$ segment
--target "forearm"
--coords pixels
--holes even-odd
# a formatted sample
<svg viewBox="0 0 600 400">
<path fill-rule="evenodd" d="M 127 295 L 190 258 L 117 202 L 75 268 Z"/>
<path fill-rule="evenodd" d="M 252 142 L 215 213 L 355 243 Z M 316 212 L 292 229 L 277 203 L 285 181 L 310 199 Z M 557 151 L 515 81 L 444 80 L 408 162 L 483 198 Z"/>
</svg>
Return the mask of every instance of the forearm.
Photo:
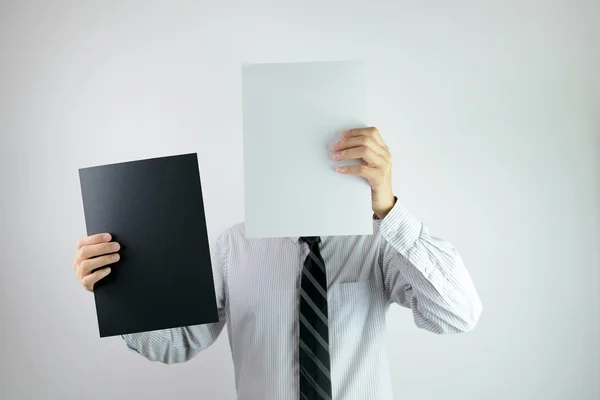
<svg viewBox="0 0 600 400">
<path fill-rule="evenodd" d="M 438 333 L 456 333 L 471 330 L 476 324 L 481 313 L 482 305 L 471 278 L 454 246 L 447 241 L 429 236 L 426 228 L 419 222 L 400 204 L 397 204 L 381 223 L 379 233 L 382 237 L 380 261 L 384 275 L 385 289 L 390 301 L 395 302 L 412 309 L 417 326 Z"/>
<path fill-rule="evenodd" d="M 406 259 L 390 261 L 399 271 L 398 282 L 392 284 L 389 295 L 390 301 L 395 302 L 412 309 L 416 325 L 421 328 L 440 334 L 465 332 L 474 329 L 482 310 L 482 305 L 471 279 L 463 265 L 462 260 L 456 252 L 455 254 L 442 262 L 436 262 L 433 256 L 426 261 L 416 265 Z"/>
</svg>

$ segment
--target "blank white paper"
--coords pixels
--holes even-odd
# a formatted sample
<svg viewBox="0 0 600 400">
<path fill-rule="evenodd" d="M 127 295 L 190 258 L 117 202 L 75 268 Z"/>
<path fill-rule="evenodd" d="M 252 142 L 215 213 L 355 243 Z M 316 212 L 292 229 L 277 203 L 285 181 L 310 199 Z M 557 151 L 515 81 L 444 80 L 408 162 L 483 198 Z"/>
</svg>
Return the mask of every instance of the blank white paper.
<svg viewBox="0 0 600 400">
<path fill-rule="evenodd" d="M 354 235 L 373 234 L 370 185 L 363 177 L 339 174 L 335 170 L 336 166 L 358 164 L 358 161 L 337 162 L 332 160 L 330 145 L 341 139 L 341 132 L 348 129 L 366 126 L 366 88 L 364 64 L 359 61 L 337 61 L 333 62 L 318 62 L 247 64 L 242 67 L 243 131 L 245 190 L 245 233 L 247 238 Z"/>
</svg>

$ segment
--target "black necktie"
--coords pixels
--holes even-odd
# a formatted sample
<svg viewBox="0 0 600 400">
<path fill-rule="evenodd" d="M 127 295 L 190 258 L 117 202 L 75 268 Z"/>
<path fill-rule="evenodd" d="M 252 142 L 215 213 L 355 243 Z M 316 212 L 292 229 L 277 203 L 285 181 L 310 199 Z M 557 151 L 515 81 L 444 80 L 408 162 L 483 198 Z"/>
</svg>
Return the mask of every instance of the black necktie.
<svg viewBox="0 0 600 400">
<path fill-rule="evenodd" d="M 319 249 L 320 237 L 301 237 L 300 241 L 308 243 L 310 251 L 304 263 L 301 280 L 299 320 L 299 362 L 300 400 L 330 400 L 332 395 L 330 371 L 327 294 L 327 281 L 325 265 Z"/>
</svg>

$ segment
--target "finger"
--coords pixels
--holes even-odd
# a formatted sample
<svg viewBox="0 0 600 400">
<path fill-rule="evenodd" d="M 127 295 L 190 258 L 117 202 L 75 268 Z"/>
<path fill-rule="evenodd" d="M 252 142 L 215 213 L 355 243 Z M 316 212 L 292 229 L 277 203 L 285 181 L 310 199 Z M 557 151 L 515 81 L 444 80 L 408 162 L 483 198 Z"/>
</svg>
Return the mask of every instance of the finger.
<svg viewBox="0 0 600 400">
<path fill-rule="evenodd" d="M 101 233 L 99 234 L 93 235 L 81 238 L 79 240 L 77 244 L 77 250 L 85 246 L 98 244 L 111 241 L 112 237 L 109 233 Z"/>
<path fill-rule="evenodd" d="M 342 174 L 353 175 L 360 176 L 365 178 L 370 181 L 375 179 L 380 172 L 375 168 L 364 165 L 356 165 L 354 166 L 345 166 L 336 168 L 336 171 Z"/>
<path fill-rule="evenodd" d="M 79 249 L 77 258 L 80 261 L 103 255 L 112 253 L 118 251 L 120 248 L 120 244 L 117 242 L 111 242 L 109 243 L 105 243 L 89 245 L 83 247 Z"/>
<path fill-rule="evenodd" d="M 335 160 L 340 160 L 361 159 L 367 162 L 370 166 L 380 167 L 386 164 L 386 160 L 371 149 L 367 146 L 360 146 L 334 153 L 333 158 Z"/>
<path fill-rule="evenodd" d="M 378 165 L 382 165 L 386 163 L 390 165 L 392 161 L 392 157 L 388 150 L 383 148 L 373 139 L 367 136 L 358 136 L 344 139 L 335 144 L 332 148 L 339 151 L 347 150 L 355 148 L 360 148 L 365 147 L 369 149 L 381 158 L 377 164 Z"/>
<path fill-rule="evenodd" d="M 368 147 L 376 153 L 382 157 L 386 157 L 390 154 L 383 148 L 373 139 L 367 136 L 355 136 L 347 139 L 343 139 L 336 143 L 332 146 L 332 150 L 337 151 L 358 147 L 364 146 Z"/>
<path fill-rule="evenodd" d="M 82 278 L 89 274 L 93 271 L 106 265 L 112 264 L 116 262 L 120 259 L 120 255 L 118 253 L 103 256 L 90 259 L 84 260 L 80 263 L 77 272 L 79 277 Z"/>
<path fill-rule="evenodd" d="M 350 138 L 355 137 L 364 136 L 368 137 L 372 139 L 380 146 L 385 150 L 389 150 L 382 137 L 380 133 L 376 127 L 369 127 L 365 128 L 359 128 L 351 129 L 342 133 L 342 138 Z"/>
<path fill-rule="evenodd" d="M 96 283 L 101 279 L 105 277 L 111 272 L 111 268 L 110 267 L 106 267 L 91 274 L 86 276 L 81 280 L 81 284 L 89 291 L 93 291 L 93 288 L 95 284 Z"/>
</svg>

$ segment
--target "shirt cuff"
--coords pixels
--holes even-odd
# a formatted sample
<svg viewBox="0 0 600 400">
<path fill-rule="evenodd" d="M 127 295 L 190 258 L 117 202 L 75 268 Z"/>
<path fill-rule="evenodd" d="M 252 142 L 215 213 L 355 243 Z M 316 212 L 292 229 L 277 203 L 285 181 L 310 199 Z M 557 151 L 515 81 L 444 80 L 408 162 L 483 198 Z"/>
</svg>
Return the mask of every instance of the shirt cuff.
<svg viewBox="0 0 600 400">
<path fill-rule="evenodd" d="M 422 229 L 422 223 L 417 220 L 398 199 L 393 207 L 390 211 L 383 219 L 375 219 L 375 223 L 379 225 L 379 232 L 385 240 L 401 253 L 403 253 L 408 249 L 413 246 L 416 241 L 419 237 Z"/>
</svg>

